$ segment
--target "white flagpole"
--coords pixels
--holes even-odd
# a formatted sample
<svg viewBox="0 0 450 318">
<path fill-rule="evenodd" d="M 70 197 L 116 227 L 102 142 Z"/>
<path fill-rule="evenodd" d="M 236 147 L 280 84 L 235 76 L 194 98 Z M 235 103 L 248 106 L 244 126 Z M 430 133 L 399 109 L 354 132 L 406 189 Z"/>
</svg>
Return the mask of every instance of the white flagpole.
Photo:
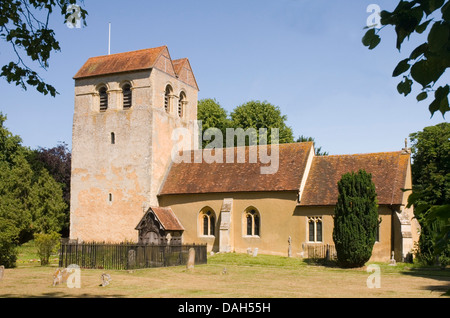
<svg viewBox="0 0 450 318">
<path fill-rule="evenodd" d="M 108 47 L 108 55 L 112 54 L 111 53 L 111 23 L 109 23 L 109 32 Z"/>
</svg>

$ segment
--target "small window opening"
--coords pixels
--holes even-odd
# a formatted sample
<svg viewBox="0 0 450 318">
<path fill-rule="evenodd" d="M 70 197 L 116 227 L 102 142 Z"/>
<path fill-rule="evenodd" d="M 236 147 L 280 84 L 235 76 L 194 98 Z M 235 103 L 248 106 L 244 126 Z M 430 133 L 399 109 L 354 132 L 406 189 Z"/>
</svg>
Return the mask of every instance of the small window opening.
<svg viewBox="0 0 450 318">
<path fill-rule="evenodd" d="M 111 144 L 115 144 L 115 134 L 113 131 L 111 134 Z"/>
<path fill-rule="evenodd" d="M 109 202 L 112 202 L 113 200 L 113 198 L 112 193 L 109 193 Z"/>
<path fill-rule="evenodd" d="M 165 92 L 164 105 L 165 111 L 169 113 L 171 107 L 170 102 L 172 91 L 172 89 L 170 85 L 167 85 Z"/>
<path fill-rule="evenodd" d="M 130 109 L 132 105 L 132 96 L 131 85 L 127 84 L 123 87 L 122 91 L 123 93 L 123 108 L 126 109 Z"/>
<path fill-rule="evenodd" d="M 183 117 L 184 113 L 184 106 L 186 102 L 186 96 L 184 92 L 181 92 L 180 95 L 178 106 L 178 115 L 181 119 Z"/>
<path fill-rule="evenodd" d="M 101 87 L 99 91 L 100 99 L 100 111 L 106 111 L 108 108 L 108 96 L 106 87 Z"/>
</svg>

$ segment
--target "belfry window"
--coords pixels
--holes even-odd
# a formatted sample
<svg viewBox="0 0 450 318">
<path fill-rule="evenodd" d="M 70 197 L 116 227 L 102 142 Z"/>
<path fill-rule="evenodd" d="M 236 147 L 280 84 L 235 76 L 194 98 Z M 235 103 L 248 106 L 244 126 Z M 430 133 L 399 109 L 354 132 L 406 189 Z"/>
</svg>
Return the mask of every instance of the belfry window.
<svg viewBox="0 0 450 318">
<path fill-rule="evenodd" d="M 123 99 L 123 109 L 130 109 L 132 105 L 132 94 L 131 85 L 129 84 L 125 84 L 122 89 Z"/>
<path fill-rule="evenodd" d="M 169 85 L 167 85 L 165 90 L 164 103 L 165 112 L 170 113 L 171 107 L 171 99 L 173 90 L 171 86 Z"/>
<path fill-rule="evenodd" d="M 184 92 L 181 92 L 180 95 L 178 105 L 178 115 L 181 119 L 183 117 L 184 113 L 184 106 L 186 103 L 186 96 Z"/>
<path fill-rule="evenodd" d="M 106 111 L 108 108 L 108 97 L 107 88 L 104 86 L 99 89 L 100 105 L 100 111 Z"/>
</svg>

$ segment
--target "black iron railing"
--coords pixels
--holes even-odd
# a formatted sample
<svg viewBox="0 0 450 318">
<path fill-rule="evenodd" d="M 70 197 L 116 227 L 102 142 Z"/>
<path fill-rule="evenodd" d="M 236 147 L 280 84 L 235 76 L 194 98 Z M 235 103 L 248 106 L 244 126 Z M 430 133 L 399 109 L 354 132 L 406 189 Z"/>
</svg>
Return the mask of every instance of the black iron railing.
<svg viewBox="0 0 450 318">
<path fill-rule="evenodd" d="M 81 268 L 92 269 L 104 269 L 121 270 L 186 265 L 188 260 L 188 255 L 191 248 L 195 249 L 195 264 L 207 264 L 207 251 L 206 244 L 178 245 L 145 245 L 125 243 L 117 244 L 97 243 L 63 243 L 62 241 L 59 254 L 59 266 L 65 268 L 71 265 L 77 265 Z"/>
</svg>

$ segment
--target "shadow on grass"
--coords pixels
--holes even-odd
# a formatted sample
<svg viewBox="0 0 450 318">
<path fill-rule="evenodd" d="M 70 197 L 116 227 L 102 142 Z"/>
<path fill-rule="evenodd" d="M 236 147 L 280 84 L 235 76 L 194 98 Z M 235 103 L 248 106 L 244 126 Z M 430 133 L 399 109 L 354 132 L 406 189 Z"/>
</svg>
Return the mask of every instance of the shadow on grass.
<svg viewBox="0 0 450 318">
<path fill-rule="evenodd" d="M 337 260 L 318 259 L 308 258 L 303 259 L 303 260 L 306 264 L 310 265 L 323 266 L 333 268 L 344 268 L 339 266 Z"/>
<path fill-rule="evenodd" d="M 86 294 L 74 295 L 61 292 L 47 292 L 49 293 L 44 293 L 40 295 L 26 295 L 4 294 L 0 297 L 5 298 L 38 298 L 36 299 L 43 298 L 84 298 L 88 299 L 95 298 L 123 298 L 127 296 L 123 295 L 104 295 L 106 296 L 98 295 Z"/>
<path fill-rule="evenodd" d="M 406 268 L 399 272 L 403 275 L 407 275 L 410 276 L 419 277 L 436 280 L 442 282 L 447 282 L 447 285 L 430 285 L 423 288 L 432 292 L 440 292 L 444 293 L 440 296 L 450 296 L 450 269 L 443 269 L 439 267 L 421 266 L 411 268 Z"/>
</svg>

